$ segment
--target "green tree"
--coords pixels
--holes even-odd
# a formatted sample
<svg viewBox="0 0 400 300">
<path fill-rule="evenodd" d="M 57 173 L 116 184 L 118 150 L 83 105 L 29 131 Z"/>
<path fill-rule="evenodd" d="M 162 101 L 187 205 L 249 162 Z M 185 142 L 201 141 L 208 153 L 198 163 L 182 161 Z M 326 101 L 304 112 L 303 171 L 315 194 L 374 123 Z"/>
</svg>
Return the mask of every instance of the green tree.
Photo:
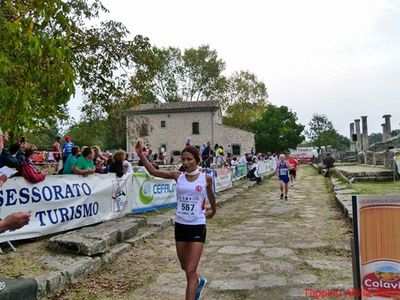
<svg viewBox="0 0 400 300">
<path fill-rule="evenodd" d="M 278 107 L 271 104 L 269 104 L 259 120 L 255 121 L 252 125 L 252 130 L 255 134 L 256 148 L 258 151 L 265 152 L 269 151 L 274 152 L 283 152 L 297 147 L 305 138 L 301 135 L 305 127 L 298 122 L 297 115 L 285 106 Z"/>
<path fill-rule="evenodd" d="M 266 107 L 268 95 L 265 84 L 257 79 L 255 75 L 247 71 L 239 71 L 241 72 L 236 72 L 231 75 L 227 83 L 227 88 L 222 99 L 221 104 L 225 111 L 225 116 L 223 120 L 223 124 L 246 130 L 249 130 L 253 122 L 260 118 Z"/>
<path fill-rule="evenodd" d="M 43 150 L 48 151 L 52 150 L 52 146 L 57 136 L 61 136 L 59 132 L 59 130 L 56 125 L 55 125 L 48 128 L 38 129 L 31 130 L 26 133 L 26 138 L 28 143 L 33 144 L 35 144 L 39 150 Z"/>
<path fill-rule="evenodd" d="M 332 122 L 328 120 L 327 116 L 320 114 L 314 114 L 311 120 L 308 124 L 309 128 L 306 132 L 307 137 L 308 137 L 313 145 L 319 147 L 325 147 L 325 149 L 329 145 L 339 150 L 343 150 L 348 149 L 350 144 L 350 140 L 346 137 L 339 134 L 334 128 Z"/>
<path fill-rule="evenodd" d="M 218 56 L 216 51 L 209 48 L 209 46 L 201 46 L 195 50 L 195 48 L 185 49 L 183 53 L 180 49 L 171 47 L 167 48 L 158 48 L 154 46 L 150 50 L 146 49 L 137 57 L 135 68 L 135 72 L 131 79 L 134 94 L 138 96 L 145 102 L 155 102 L 155 101 L 168 102 L 217 100 L 224 91 L 226 84 L 226 80 L 221 74 L 225 68 L 225 64 Z"/>
<path fill-rule="evenodd" d="M 368 138 L 369 138 L 369 144 L 371 145 L 375 143 L 380 142 L 383 140 L 383 134 L 381 133 L 371 133 Z"/>
<path fill-rule="evenodd" d="M 83 120 L 79 122 L 76 122 L 69 127 L 66 133 L 71 136 L 75 145 L 82 146 L 91 146 L 98 145 L 102 150 L 126 149 L 126 125 L 125 118 L 118 114 L 112 114 L 106 119 L 99 119 Z"/>
<path fill-rule="evenodd" d="M 245 130 L 251 130 L 252 126 L 252 123 L 260 119 L 262 114 L 265 110 L 266 106 L 262 104 L 254 104 L 246 102 L 244 103 L 236 103 L 229 106 L 227 108 L 225 111 L 225 115 L 223 118 L 223 124 L 225 125 L 234 127 Z"/>
<path fill-rule="evenodd" d="M 77 85 L 81 88 L 86 97 L 83 109 L 86 118 L 104 117 L 113 112 L 120 102 L 125 101 L 131 102 L 132 87 L 130 79 L 135 60 L 141 59 L 150 47 L 148 39 L 138 35 L 132 40 L 127 39 L 128 31 L 121 23 L 113 21 L 100 22 L 97 26 L 92 20 L 98 18 L 101 12 L 108 12 L 99 0 L 64 0 L 28 1 L 5 0 L 0 2 L 1 13 L 0 18 L 0 108 L 0 121 L 4 130 L 10 131 L 15 136 L 29 129 L 52 126 L 56 121 L 67 120 L 67 104 Z"/>
<path fill-rule="evenodd" d="M 208 45 L 203 45 L 196 49 L 194 48 L 185 49 L 183 57 L 183 92 L 185 101 L 219 100 L 221 94 L 224 90 L 226 86 L 226 79 L 221 75 L 224 70 L 226 65 L 224 61 L 218 58 L 217 50 L 211 50 Z"/>
<path fill-rule="evenodd" d="M 309 138 L 314 145 L 320 147 L 324 146 L 331 145 L 334 138 L 336 132 L 331 121 L 328 120 L 327 116 L 320 114 L 314 114 L 309 124 L 309 128 L 306 132 L 307 137 Z"/>
<path fill-rule="evenodd" d="M 71 95 L 74 91 L 74 85 L 75 75 L 72 64 L 74 56 L 70 49 L 71 37 L 71 26 L 68 16 L 70 9 L 67 3 L 55 0 L 41 1 L 18 1 L 8 0 L 0 2 L 1 13 L 0 18 L 0 120 L 3 129 L 8 131 L 13 135 L 17 135 L 29 128 L 38 128 L 47 126 L 59 118 L 65 118 L 66 105 Z"/>
<path fill-rule="evenodd" d="M 378 142 L 382 142 L 383 140 L 383 134 L 381 133 L 370 133 L 368 139 L 369 137 L 369 144 L 371 145 Z M 394 137 L 400 134 L 400 130 L 398 128 L 397 130 L 393 130 L 391 133 L 391 136 Z"/>
</svg>

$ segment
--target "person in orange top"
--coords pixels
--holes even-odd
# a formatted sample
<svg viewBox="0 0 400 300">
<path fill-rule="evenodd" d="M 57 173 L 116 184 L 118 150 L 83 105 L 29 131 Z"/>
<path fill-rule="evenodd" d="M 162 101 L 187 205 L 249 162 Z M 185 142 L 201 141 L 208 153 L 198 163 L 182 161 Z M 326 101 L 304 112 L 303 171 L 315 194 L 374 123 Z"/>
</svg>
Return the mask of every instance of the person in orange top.
<svg viewBox="0 0 400 300">
<path fill-rule="evenodd" d="M 295 180 L 296 182 L 296 178 L 299 162 L 295 158 L 291 157 L 289 157 L 288 162 L 292 167 L 293 168 L 289 170 L 290 178 L 291 182 L 291 186 L 293 187 Z"/>
</svg>

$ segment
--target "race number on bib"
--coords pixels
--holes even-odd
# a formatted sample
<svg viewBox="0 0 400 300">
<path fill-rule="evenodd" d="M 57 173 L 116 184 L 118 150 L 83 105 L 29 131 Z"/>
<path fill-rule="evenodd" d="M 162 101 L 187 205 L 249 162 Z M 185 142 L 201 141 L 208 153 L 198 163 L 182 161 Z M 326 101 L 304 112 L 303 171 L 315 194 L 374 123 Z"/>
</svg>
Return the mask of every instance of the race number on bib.
<svg viewBox="0 0 400 300">
<path fill-rule="evenodd" d="M 287 169 L 285 168 L 281 168 L 280 171 L 280 175 L 283 176 L 287 175 Z"/>
<path fill-rule="evenodd" d="M 177 215 L 178 215 L 184 219 L 188 220 L 197 218 L 199 216 L 201 209 L 201 204 L 202 202 L 200 198 L 196 197 L 190 197 L 184 196 L 186 197 L 178 197 L 177 206 Z"/>
</svg>

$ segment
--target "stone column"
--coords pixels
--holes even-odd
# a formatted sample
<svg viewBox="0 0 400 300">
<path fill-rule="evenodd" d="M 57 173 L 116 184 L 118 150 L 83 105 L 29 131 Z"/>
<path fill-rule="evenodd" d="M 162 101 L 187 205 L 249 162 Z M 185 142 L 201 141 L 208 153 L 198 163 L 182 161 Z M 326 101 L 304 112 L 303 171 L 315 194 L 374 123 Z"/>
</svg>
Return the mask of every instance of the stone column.
<svg viewBox="0 0 400 300">
<path fill-rule="evenodd" d="M 356 146 L 354 141 L 353 140 L 353 134 L 355 134 L 355 131 L 354 122 L 352 123 L 350 123 L 350 151 L 355 151 Z"/>
<path fill-rule="evenodd" d="M 367 117 L 368 116 L 361 116 L 362 122 L 362 150 L 365 151 L 367 150 L 369 146 L 368 135 Z"/>
<path fill-rule="evenodd" d="M 382 125 L 381 123 L 382 129 L 382 135 L 383 133 L 382 137 L 382 141 L 386 141 L 387 137 L 386 132 L 386 125 L 384 122 Z"/>
<path fill-rule="evenodd" d="M 383 117 L 385 120 L 385 121 L 386 139 L 392 138 L 391 137 L 391 125 L 390 121 L 391 115 L 389 114 L 385 114 L 387 115 L 383 115 Z"/>
<path fill-rule="evenodd" d="M 362 150 L 361 147 L 361 136 L 360 123 L 360 119 L 356 119 L 354 120 L 355 124 L 355 128 L 357 137 L 356 148 L 356 150 L 357 152 Z"/>
</svg>

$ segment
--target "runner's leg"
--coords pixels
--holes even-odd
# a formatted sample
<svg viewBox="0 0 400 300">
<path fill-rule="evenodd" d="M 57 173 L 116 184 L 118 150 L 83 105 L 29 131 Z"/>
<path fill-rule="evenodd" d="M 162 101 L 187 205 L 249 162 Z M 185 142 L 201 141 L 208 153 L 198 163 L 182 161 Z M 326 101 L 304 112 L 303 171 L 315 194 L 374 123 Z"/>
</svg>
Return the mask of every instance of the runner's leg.
<svg viewBox="0 0 400 300">
<path fill-rule="evenodd" d="M 197 271 L 198 265 L 204 248 L 204 244 L 200 242 L 176 242 L 176 246 L 179 260 L 182 268 L 185 272 L 187 281 L 186 292 L 186 300 L 190 300 L 194 299 L 199 281 L 199 277 Z"/>
</svg>

